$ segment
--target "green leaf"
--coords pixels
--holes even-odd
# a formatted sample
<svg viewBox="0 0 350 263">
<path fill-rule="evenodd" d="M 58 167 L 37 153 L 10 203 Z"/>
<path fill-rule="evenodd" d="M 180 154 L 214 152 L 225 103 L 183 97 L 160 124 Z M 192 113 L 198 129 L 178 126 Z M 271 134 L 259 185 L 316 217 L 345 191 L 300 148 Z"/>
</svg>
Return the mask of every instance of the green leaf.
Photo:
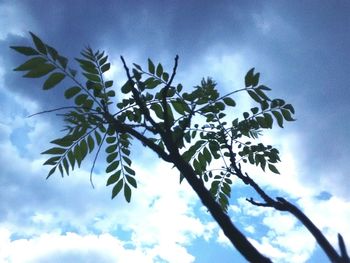
<svg viewBox="0 0 350 263">
<path fill-rule="evenodd" d="M 35 55 L 39 55 L 39 53 L 34 49 L 30 47 L 22 46 L 11 46 L 9 47 L 16 51 L 24 55 L 29 56 Z"/>
<path fill-rule="evenodd" d="M 150 108 L 151 109 L 152 109 L 158 118 L 163 119 L 164 117 L 163 111 L 161 106 L 159 105 L 161 104 L 152 104 Z"/>
<path fill-rule="evenodd" d="M 70 163 L 72 170 L 74 169 L 75 161 L 75 159 L 73 151 L 69 151 L 68 154 L 68 159 Z"/>
<path fill-rule="evenodd" d="M 106 57 L 102 57 L 99 61 L 100 62 L 98 62 L 100 66 L 101 66 L 107 62 L 108 56 L 104 56 Z"/>
<path fill-rule="evenodd" d="M 75 99 L 75 103 L 78 105 L 83 105 L 86 100 L 88 97 L 88 95 L 86 94 L 82 94 L 78 95 Z"/>
<path fill-rule="evenodd" d="M 248 93 L 250 97 L 254 100 L 259 103 L 261 103 L 262 100 L 260 98 L 256 93 L 250 90 L 247 90 Z"/>
<path fill-rule="evenodd" d="M 182 115 L 186 114 L 185 113 L 185 109 L 183 105 L 184 103 L 184 102 L 177 100 L 175 101 L 171 101 L 172 106 L 174 107 L 175 111 Z"/>
<path fill-rule="evenodd" d="M 30 71 L 26 74 L 25 73 L 24 77 L 31 78 L 38 78 L 43 76 L 49 73 L 55 69 L 57 68 L 54 65 L 50 64 L 43 64 L 39 66 Z"/>
<path fill-rule="evenodd" d="M 129 166 L 133 163 L 132 162 L 127 156 L 122 156 L 122 158 Z"/>
<path fill-rule="evenodd" d="M 118 144 L 114 144 L 109 146 L 108 146 L 105 151 L 107 152 L 105 153 L 111 153 L 115 152 L 116 148 L 117 150 Z"/>
<path fill-rule="evenodd" d="M 94 141 L 91 135 L 89 135 L 87 139 L 88 144 L 89 152 L 90 153 L 93 151 L 95 143 L 94 145 Z"/>
<path fill-rule="evenodd" d="M 65 153 L 66 149 L 57 147 L 54 147 L 50 149 L 41 153 L 42 154 L 61 154 Z"/>
<path fill-rule="evenodd" d="M 58 53 L 57 50 L 52 47 L 48 45 L 46 45 L 47 50 L 53 60 L 56 61 L 57 57 L 58 57 Z"/>
<path fill-rule="evenodd" d="M 119 180 L 117 184 L 113 187 L 112 194 L 112 199 L 119 194 L 119 193 L 123 186 L 123 180 L 121 180 L 123 179 Z"/>
<path fill-rule="evenodd" d="M 94 134 L 95 134 L 95 139 L 98 145 L 100 145 L 102 141 L 101 136 L 96 130 Z"/>
<path fill-rule="evenodd" d="M 60 146 L 67 147 L 71 145 L 72 145 L 73 142 L 72 139 L 68 136 L 58 139 L 56 139 L 50 142 L 51 143 L 56 144 Z"/>
<path fill-rule="evenodd" d="M 148 60 L 148 69 L 151 74 L 154 74 L 155 72 L 155 66 L 151 60 L 149 58 Z"/>
<path fill-rule="evenodd" d="M 119 165 L 120 162 L 119 161 L 115 161 L 113 162 L 107 166 L 106 171 L 105 169 L 106 173 L 109 173 L 117 169 Z"/>
<path fill-rule="evenodd" d="M 236 105 L 235 101 L 231 98 L 229 97 L 225 97 L 223 100 L 226 105 L 228 106 L 232 106 L 232 107 L 236 106 Z"/>
<path fill-rule="evenodd" d="M 253 68 L 249 70 L 245 76 L 245 86 L 247 87 L 251 86 L 253 82 L 254 72 L 254 68 Z"/>
<path fill-rule="evenodd" d="M 49 172 L 46 178 L 47 180 L 55 171 L 57 166 L 56 166 L 52 168 Z"/>
<path fill-rule="evenodd" d="M 66 69 L 68 61 L 68 59 L 62 56 L 58 56 L 57 59 L 61 66 L 65 69 Z M 76 71 L 74 70 L 70 70 L 70 72 L 74 77 L 76 73 Z"/>
<path fill-rule="evenodd" d="M 126 183 L 124 186 L 124 196 L 127 202 L 130 202 L 131 198 L 131 189 Z"/>
<path fill-rule="evenodd" d="M 63 158 L 63 162 L 62 160 L 63 166 L 67 175 L 69 175 L 69 166 L 68 162 L 66 158 Z"/>
<path fill-rule="evenodd" d="M 113 82 L 111 79 L 110 81 L 106 81 L 105 84 L 106 89 L 107 88 L 112 87 L 113 83 Z"/>
<path fill-rule="evenodd" d="M 87 148 L 87 144 L 85 139 L 83 139 L 82 141 L 81 139 L 80 145 L 81 159 L 82 160 L 86 157 L 88 149 Z"/>
<path fill-rule="evenodd" d="M 106 159 L 107 163 L 110 163 L 114 161 L 118 155 L 118 152 L 114 152 L 110 154 L 109 154 Z"/>
<path fill-rule="evenodd" d="M 130 92 L 131 91 L 133 87 L 133 83 L 128 80 L 122 87 L 121 89 L 122 93 L 126 94 Z"/>
<path fill-rule="evenodd" d="M 55 165 L 57 164 L 57 160 L 58 162 L 61 158 L 61 156 L 55 156 L 48 159 L 48 160 L 43 163 L 43 165 Z"/>
<path fill-rule="evenodd" d="M 260 73 L 256 73 L 253 77 L 252 79 L 252 83 L 251 83 L 253 87 L 257 86 L 257 85 L 259 81 Z"/>
<path fill-rule="evenodd" d="M 129 183 L 135 188 L 137 188 L 137 183 L 134 177 L 127 175 L 126 174 L 126 178 Z"/>
<path fill-rule="evenodd" d="M 280 174 L 277 168 L 272 164 L 268 164 L 269 170 L 273 172 L 273 173 Z"/>
<path fill-rule="evenodd" d="M 169 78 L 169 74 L 166 72 L 165 71 L 162 75 L 162 79 L 166 82 L 168 82 Z"/>
<path fill-rule="evenodd" d="M 291 115 L 290 111 L 282 108 L 281 111 L 282 114 L 285 120 L 290 121 L 294 121 L 294 120 Z"/>
<path fill-rule="evenodd" d="M 280 112 L 276 111 L 272 111 L 272 113 L 276 119 L 278 124 L 282 129 L 283 127 L 283 117 Z"/>
<path fill-rule="evenodd" d="M 110 176 L 107 181 L 106 186 L 116 183 L 120 178 L 121 172 L 121 170 L 118 170 L 118 171 Z"/>
<path fill-rule="evenodd" d="M 95 82 L 101 82 L 101 80 L 99 76 L 95 74 L 85 73 L 82 74 L 87 78 L 87 79 L 92 81 Z"/>
<path fill-rule="evenodd" d="M 107 71 L 110 69 L 110 63 L 108 63 L 104 65 L 101 67 L 102 74 L 103 73 Z"/>
<path fill-rule="evenodd" d="M 62 81 L 65 77 L 65 74 L 55 72 L 57 73 L 52 73 L 49 77 L 44 83 L 43 88 L 45 90 L 51 89 L 52 88 Z"/>
<path fill-rule="evenodd" d="M 36 68 L 44 65 L 47 60 L 41 57 L 35 57 L 30 59 L 18 67 L 13 70 L 16 71 L 21 71 L 32 70 Z"/>
<path fill-rule="evenodd" d="M 40 52 L 46 55 L 47 54 L 47 50 L 45 45 L 41 40 L 41 39 L 31 32 L 28 33 L 30 33 L 35 46 L 39 52 Z"/>
<path fill-rule="evenodd" d="M 129 174 L 131 175 L 135 175 L 135 171 L 129 167 L 128 166 L 124 166 L 125 171 Z"/>
<path fill-rule="evenodd" d="M 66 99 L 69 99 L 73 97 L 81 91 L 81 88 L 77 86 L 74 86 L 70 88 L 65 91 L 64 95 Z"/>
<path fill-rule="evenodd" d="M 163 68 L 161 64 L 160 63 L 157 65 L 156 72 L 156 76 L 160 78 L 162 76 L 163 72 Z"/>
</svg>

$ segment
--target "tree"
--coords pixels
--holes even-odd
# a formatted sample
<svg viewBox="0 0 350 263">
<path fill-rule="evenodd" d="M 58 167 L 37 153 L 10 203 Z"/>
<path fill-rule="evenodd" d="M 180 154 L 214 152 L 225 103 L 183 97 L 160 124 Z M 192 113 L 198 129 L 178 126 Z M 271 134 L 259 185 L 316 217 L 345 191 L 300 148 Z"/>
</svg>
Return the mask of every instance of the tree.
<svg viewBox="0 0 350 263">
<path fill-rule="evenodd" d="M 105 146 L 108 179 L 107 186 L 112 185 L 112 199 L 122 192 L 127 202 L 131 201 L 132 191 L 137 185 L 135 172 L 132 168 L 131 149 L 131 141 L 135 139 L 156 153 L 162 160 L 173 164 L 180 171 L 180 183 L 185 178 L 236 249 L 250 262 L 272 262 L 257 250 L 232 222 L 227 213 L 233 178 L 238 178 L 255 190 L 265 202 L 257 202 L 251 198 L 247 199 L 252 205 L 271 207 L 278 210 L 291 212 L 314 236 L 332 262 L 349 262 L 342 236 L 339 234 L 340 256 L 318 229 L 301 210 L 283 198 L 272 198 L 241 168 L 247 164 L 258 166 L 264 171 L 268 169 L 274 173 L 279 173 L 275 165 L 280 159 L 278 150 L 270 145 L 265 145 L 257 141 L 264 129 L 271 129 L 275 123 L 282 128 L 285 121 L 293 121 L 294 107 L 281 99 L 271 99 L 266 93 L 271 89 L 259 83 L 261 75 L 252 68 L 245 76 L 245 87 L 221 96 L 212 78 L 202 79 L 201 83 L 192 90 L 184 90 L 181 84 L 173 84 L 179 57 L 175 57 L 174 66 L 171 73 L 166 72 L 160 62 L 156 65 L 148 58 L 147 70 L 136 64 L 130 70 L 124 58 L 121 57 L 127 80 L 120 90 L 126 97 L 116 104 L 113 100 L 116 94 L 113 88 L 113 81 L 105 79 L 104 75 L 110 68 L 107 55 L 100 51 L 93 51 L 89 46 L 81 52 L 81 58 L 76 59 L 82 71 L 82 76 L 68 65 L 68 59 L 58 53 L 56 49 L 48 45 L 31 32 L 34 47 L 20 46 L 11 46 L 14 50 L 29 57 L 27 61 L 16 68 L 15 71 L 26 71 L 24 77 L 29 78 L 46 77 L 42 89 L 47 90 L 54 88 L 64 79 L 70 79 L 72 83 L 64 92 L 65 99 L 74 101 L 74 106 L 67 106 L 38 113 L 62 111 L 65 124 L 65 135 L 50 142 L 55 146 L 42 153 L 50 156 L 44 164 L 52 167 L 48 174 L 47 178 L 57 171 L 63 176 L 81 165 L 87 154 L 96 150 L 95 158 L 92 165 L 90 179 L 100 150 Z M 237 106 L 233 97 L 237 92 L 247 92 L 257 106 L 243 113 L 243 118 L 228 119 L 226 111 Z M 211 169 L 214 159 L 222 163 L 220 169 Z M 79 81 L 83 76 L 84 82 Z"/>
</svg>

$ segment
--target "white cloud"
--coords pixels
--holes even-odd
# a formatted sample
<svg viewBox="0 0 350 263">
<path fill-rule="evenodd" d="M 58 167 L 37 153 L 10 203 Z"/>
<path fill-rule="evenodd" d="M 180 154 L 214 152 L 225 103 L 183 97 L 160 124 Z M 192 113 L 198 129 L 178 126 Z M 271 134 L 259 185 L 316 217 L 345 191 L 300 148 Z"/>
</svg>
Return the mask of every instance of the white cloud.
<svg viewBox="0 0 350 263">
<path fill-rule="evenodd" d="M 23 36 L 27 33 L 29 27 L 33 29 L 33 22 L 31 18 L 26 14 L 24 9 L 19 7 L 20 3 L 17 1 L 3 1 L 0 5 L 0 28 L 2 29 L 0 32 L 0 41 L 6 38 L 8 34 Z"/>
<path fill-rule="evenodd" d="M 156 258 L 171 262 L 191 262 L 195 259 L 185 248 L 197 238 L 210 239 L 213 227 L 212 223 L 204 223 L 194 215 L 193 209 L 197 202 L 197 197 L 186 183 L 179 184 L 179 175 L 171 166 L 160 162 L 154 156 L 151 166 L 136 161 L 134 167 L 137 173 L 138 189 L 134 190 L 131 204 L 127 204 L 122 195 L 114 200 L 110 200 L 111 187 L 105 188 L 106 176 L 97 173 L 94 178 L 96 189 L 92 191 L 88 179 L 88 172 L 84 167 L 69 177 L 61 179 L 59 175 L 54 175 L 48 181 L 44 180 L 46 169 L 42 167 L 43 157 L 39 157 L 37 142 L 48 141 L 48 133 L 44 131 L 53 129 L 50 123 L 43 123 L 42 119 L 38 118 L 33 122 L 34 126 L 29 135 L 27 149 L 33 153 L 29 156 L 23 156 L 18 148 L 9 141 L 12 130 L 20 122 L 7 122 L 2 127 L 4 138 L 0 143 L 0 151 L 8 153 L 0 159 L 2 164 L 1 187 L 7 190 L 1 195 L 3 215 L 0 225 L 1 231 L 0 241 L 6 249 L 0 251 L 0 261 L 11 262 L 41 262 L 64 259 L 69 260 L 73 258 L 78 262 L 83 262 L 86 257 L 97 258 L 99 262 L 121 261 L 128 258 L 128 262 L 157 262 Z M 121 230 L 130 233 L 130 239 L 121 241 L 119 234 Z M 117 253 L 110 253 L 111 249 L 107 242 L 115 245 Z M 124 248 L 125 244 L 131 245 L 135 248 Z M 27 105 L 23 97 L 21 105 Z M 12 236 L 20 237 L 13 241 Z M 138 156 L 142 157 L 142 148 Z M 74 233 L 65 233 L 73 229 Z"/>
</svg>

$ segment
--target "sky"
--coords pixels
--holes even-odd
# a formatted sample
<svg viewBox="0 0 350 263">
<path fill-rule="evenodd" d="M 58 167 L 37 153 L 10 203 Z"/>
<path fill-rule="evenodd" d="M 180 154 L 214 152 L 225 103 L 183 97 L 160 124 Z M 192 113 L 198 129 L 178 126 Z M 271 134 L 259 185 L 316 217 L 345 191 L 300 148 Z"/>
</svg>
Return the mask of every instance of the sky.
<svg viewBox="0 0 350 263">
<path fill-rule="evenodd" d="M 275 175 L 251 168 L 246 168 L 252 177 L 272 196 L 282 196 L 300 207 L 336 246 L 336 233 L 341 232 L 349 248 L 350 244 L 350 181 L 348 171 L 350 148 L 348 133 L 350 126 L 350 90 L 348 79 L 350 75 L 350 2 L 345 0 L 333 1 L 205 1 L 133 1 L 0 0 L 0 246 L 0 262 L 22 263 L 67 262 L 246 262 L 230 244 L 189 186 L 178 182 L 178 173 L 146 149 L 136 144 L 133 161 L 139 187 L 133 193 L 132 201 L 129 205 L 122 197 L 111 200 L 111 188 L 105 186 L 107 177 L 104 171 L 104 160 L 100 157 L 94 177 L 95 189 L 91 187 L 89 180 L 89 161 L 71 176 L 62 178 L 57 174 L 45 181 L 48 168 L 41 165 L 46 159 L 40 153 L 49 147 L 49 141 L 59 137 L 62 123 L 55 115 L 43 115 L 27 118 L 30 114 L 68 104 L 63 97 L 63 86 L 47 93 L 41 90 L 42 81 L 25 79 L 12 70 L 26 59 L 8 48 L 12 45 L 29 45 L 29 30 L 70 58 L 77 57 L 81 49 L 87 45 L 107 52 L 113 65 L 107 76 L 115 80 L 117 90 L 126 78 L 118 56 L 123 55 L 129 63 L 146 65 L 147 57 L 160 62 L 170 70 L 176 53 L 180 56 L 178 74 L 175 81 L 180 82 L 189 90 L 200 82 L 202 77 L 211 76 L 217 83 L 222 94 L 243 87 L 245 73 L 254 66 L 261 74 L 261 81 L 272 89 L 271 96 L 282 98 L 294 105 L 297 121 L 287 124 L 284 129 L 277 128 L 264 134 L 262 141 L 273 145 L 280 150 L 282 162 L 277 166 L 282 175 Z M 244 200 L 255 194 L 237 181 L 233 186 L 229 214 L 233 221 L 248 237 L 257 248 L 276 262 L 328 262 L 326 257 L 303 226 L 289 214 L 253 206 Z M 238 97 L 237 104 L 248 109 L 252 103 L 244 96 Z"/>
</svg>

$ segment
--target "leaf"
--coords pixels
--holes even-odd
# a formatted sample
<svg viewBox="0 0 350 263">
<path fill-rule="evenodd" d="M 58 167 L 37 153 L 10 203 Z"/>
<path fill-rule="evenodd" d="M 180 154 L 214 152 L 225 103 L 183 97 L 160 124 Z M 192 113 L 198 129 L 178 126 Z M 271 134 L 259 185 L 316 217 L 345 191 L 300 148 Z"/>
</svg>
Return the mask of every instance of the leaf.
<svg viewBox="0 0 350 263">
<path fill-rule="evenodd" d="M 63 166 L 67 175 L 69 175 L 69 166 L 68 162 L 66 158 L 63 158 L 63 162 L 62 160 Z"/>
<path fill-rule="evenodd" d="M 253 68 L 249 70 L 245 76 L 245 86 L 248 87 L 252 85 L 254 74 L 254 68 Z"/>
<path fill-rule="evenodd" d="M 52 47 L 48 45 L 46 45 L 46 48 L 51 57 L 55 62 L 57 58 L 58 57 L 58 53 L 57 50 Z"/>
<path fill-rule="evenodd" d="M 253 87 L 257 86 L 257 85 L 259 81 L 260 73 L 256 73 L 253 77 L 252 79 L 252 83 L 251 83 Z"/>
<path fill-rule="evenodd" d="M 52 168 L 49 172 L 46 178 L 47 180 L 55 171 L 57 166 L 56 166 Z"/>
<path fill-rule="evenodd" d="M 89 151 L 90 154 L 93 150 L 94 148 L 94 141 L 91 135 L 89 135 L 87 139 Z"/>
<path fill-rule="evenodd" d="M 282 108 L 281 111 L 282 114 L 285 120 L 290 121 L 294 121 L 294 120 L 291 115 L 290 111 Z"/>
<path fill-rule="evenodd" d="M 11 46 L 9 47 L 16 51 L 24 55 L 29 56 L 35 55 L 39 55 L 39 53 L 34 49 L 30 47 L 22 46 Z"/>
<path fill-rule="evenodd" d="M 101 67 L 102 74 L 103 73 L 107 71 L 110 69 L 110 63 L 108 63 L 104 65 Z"/>
<path fill-rule="evenodd" d="M 166 72 L 165 71 L 162 75 L 162 79 L 166 82 L 168 82 L 169 78 L 169 74 Z"/>
<path fill-rule="evenodd" d="M 137 183 L 134 177 L 127 175 L 126 174 L 126 178 L 129 183 L 135 188 L 137 188 Z"/>
<path fill-rule="evenodd" d="M 43 66 L 47 60 L 41 57 L 35 57 L 30 59 L 18 67 L 13 70 L 16 71 L 21 71 L 32 70 L 40 66 Z"/>
<path fill-rule="evenodd" d="M 186 114 L 185 113 L 185 109 L 183 105 L 184 103 L 180 101 L 176 100 L 178 101 L 171 101 L 172 106 L 174 107 L 175 111 L 182 115 Z"/>
<path fill-rule="evenodd" d="M 112 153 L 117 149 L 118 145 L 117 144 L 113 144 L 113 145 L 108 146 L 105 151 L 107 152 L 105 153 Z"/>
<path fill-rule="evenodd" d="M 65 153 L 66 149 L 57 147 L 54 147 L 41 153 L 42 154 L 61 154 Z"/>
<path fill-rule="evenodd" d="M 140 65 L 133 63 L 134 67 L 140 71 L 142 71 L 142 69 Z"/>
<path fill-rule="evenodd" d="M 112 87 L 113 83 L 113 82 L 111 79 L 110 81 L 106 81 L 105 84 L 106 89 L 107 88 Z"/>
<path fill-rule="evenodd" d="M 72 145 L 73 142 L 69 136 L 64 137 L 59 139 L 56 139 L 50 142 L 50 143 L 59 145 L 60 146 L 67 147 L 71 145 Z"/>
<path fill-rule="evenodd" d="M 279 126 L 279 127 L 283 128 L 283 118 L 280 112 L 276 111 L 272 111 L 272 113 L 276 119 Z"/>
<path fill-rule="evenodd" d="M 250 97 L 254 100 L 259 103 L 261 103 L 262 100 L 260 98 L 256 93 L 250 90 L 247 90 L 248 93 Z"/>
<path fill-rule="evenodd" d="M 155 103 L 157 104 L 152 104 L 150 108 L 151 109 L 152 109 L 158 118 L 163 119 L 164 117 L 163 111 L 161 106 L 160 105 L 160 104 Z"/>
<path fill-rule="evenodd" d="M 133 87 L 133 83 L 128 80 L 122 87 L 121 89 L 122 93 L 126 94 L 130 92 L 131 91 Z"/>
<path fill-rule="evenodd" d="M 47 54 L 47 50 L 45 45 L 41 40 L 41 39 L 31 32 L 29 32 L 31 36 L 35 46 L 39 52 L 40 52 L 46 55 Z"/>
<path fill-rule="evenodd" d="M 154 74 L 155 72 L 155 66 L 151 60 L 149 58 L 148 60 L 148 69 L 151 74 Z"/>
<path fill-rule="evenodd" d="M 227 97 L 226 96 L 223 100 L 226 105 L 228 106 L 232 106 L 232 107 L 236 106 L 236 105 L 235 101 L 231 98 Z"/>
<path fill-rule="evenodd" d="M 24 77 L 31 78 L 38 78 L 43 76 L 49 73 L 55 69 L 57 68 L 54 65 L 50 64 L 42 64 L 41 66 L 37 67 L 30 71 L 28 73 L 24 75 Z"/>
<path fill-rule="evenodd" d="M 62 56 L 58 56 L 57 59 L 61 66 L 65 69 L 66 69 L 68 61 L 68 59 Z M 77 71 L 71 70 L 70 71 L 73 76 L 75 76 L 76 72 Z"/>
<path fill-rule="evenodd" d="M 69 99 L 73 97 L 81 91 L 81 88 L 77 86 L 74 86 L 70 88 L 65 91 L 64 95 L 66 99 Z"/>
<path fill-rule="evenodd" d="M 135 171 L 129 167 L 127 166 L 123 166 L 126 172 L 131 175 L 135 175 Z"/>
<path fill-rule="evenodd" d="M 121 171 L 122 170 L 118 170 L 118 171 L 110 176 L 107 181 L 106 186 L 113 184 L 119 180 L 120 179 Z"/>
<path fill-rule="evenodd" d="M 156 72 L 156 76 L 160 78 L 162 76 L 163 72 L 163 68 L 161 64 L 160 63 L 157 65 Z"/>
<path fill-rule="evenodd" d="M 65 74 L 56 72 L 57 73 L 52 73 L 49 77 L 44 83 L 43 88 L 45 90 L 51 89 L 52 88 L 62 81 L 65 77 Z"/>
<path fill-rule="evenodd" d="M 98 145 L 100 145 L 102 141 L 101 136 L 96 130 L 94 134 L 95 134 L 95 139 Z"/>
<path fill-rule="evenodd" d="M 131 189 L 126 183 L 124 186 L 124 196 L 127 202 L 129 203 L 131 199 Z"/>
<path fill-rule="evenodd" d="M 61 157 L 62 156 L 55 156 L 48 159 L 48 160 L 43 163 L 43 165 L 56 165 L 57 163 L 57 161 L 59 161 Z"/>
<path fill-rule="evenodd" d="M 121 189 L 122 189 L 123 185 L 123 180 L 121 180 L 123 179 L 119 180 L 117 184 L 113 187 L 112 194 L 112 199 L 116 196 L 117 196 Z"/>
<path fill-rule="evenodd" d="M 78 95 L 75 99 L 75 103 L 78 105 L 80 105 L 84 104 L 84 103 L 86 100 L 88 96 L 87 94 L 82 94 Z"/>
<path fill-rule="evenodd" d="M 100 82 L 101 80 L 99 76 L 95 74 L 85 73 L 82 74 L 87 78 L 87 79 L 92 81 L 95 82 Z"/>
<path fill-rule="evenodd" d="M 280 174 L 277 168 L 272 164 L 268 164 L 269 170 L 273 172 L 273 173 Z"/>
<path fill-rule="evenodd" d="M 107 163 L 110 163 L 114 161 L 118 155 L 118 152 L 114 152 L 110 154 L 109 154 L 106 159 Z"/>
<path fill-rule="evenodd" d="M 69 151 L 68 154 L 68 159 L 70 163 L 72 170 L 74 169 L 75 161 L 75 159 L 73 151 Z"/>
<path fill-rule="evenodd" d="M 122 156 L 122 158 L 129 166 L 133 163 L 132 162 L 128 157 L 124 156 Z"/>
<path fill-rule="evenodd" d="M 86 157 L 87 153 L 87 145 L 86 140 L 82 139 L 84 140 L 81 140 L 80 145 L 79 144 L 80 148 L 81 156 L 81 160 L 82 160 Z"/>
<path fill-rule="evenodd" d="M 105 171 L 107 172 L 105 173 L 109 173 L 117 169 L 119 165 L 120 162 L 119 161 L 115 161 L 110 164 L 108 166 Z"/>
</svg>

